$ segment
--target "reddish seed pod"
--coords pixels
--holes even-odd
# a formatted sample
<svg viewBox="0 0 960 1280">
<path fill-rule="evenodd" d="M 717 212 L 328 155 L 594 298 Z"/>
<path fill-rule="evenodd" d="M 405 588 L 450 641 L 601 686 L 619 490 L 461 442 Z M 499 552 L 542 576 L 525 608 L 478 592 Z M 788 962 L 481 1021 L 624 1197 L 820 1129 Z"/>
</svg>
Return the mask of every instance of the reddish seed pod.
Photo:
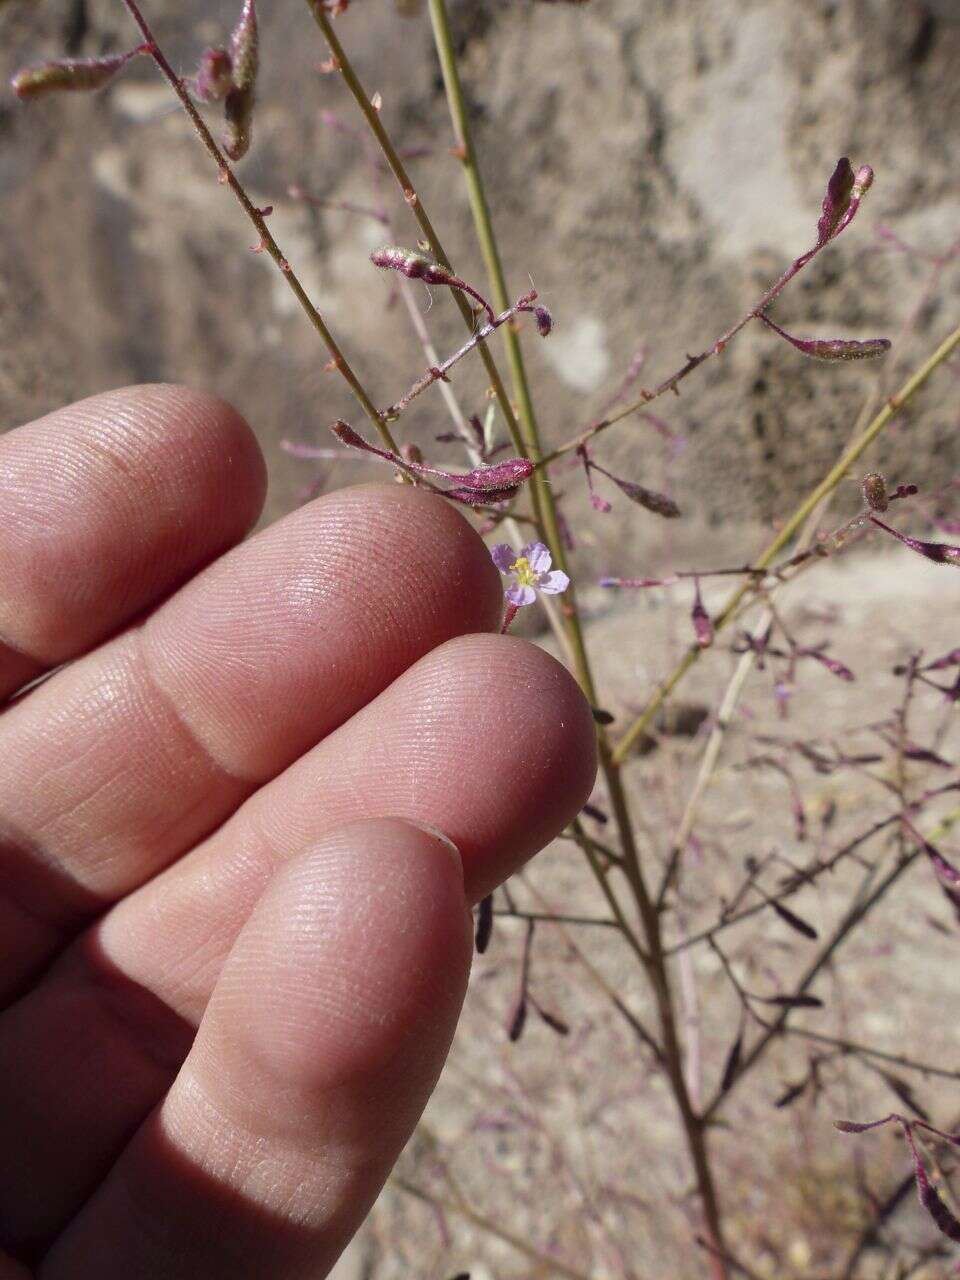
<svg viewBox="0 0 960 1280">
<path fill-rule="evenodd" d="M 534 468 L 533 463 L 528 458 L 514 457 L 499 463 L 491 464 L 475 468 L 462 478 L 466 486 L 486 491 L 500 489 L 518 487 L 532 475 Z"/>
<path fill-rule="evenodd" d="M 371 261 L 378 267 L 395 270 L 410 279 L 420 279 L 429 284 L 446 284 L 459 286 L 459 280 L 448 271 L 430 260 L 423 254 L 397 246 L 385 246 L 371 253 Z"/>
<path fill-rule="evenodd" d="M 141 46 L 123 54 L 101 59 L 67 59 L 55 60 L 20 70 L 12 79 L 11 86 L 15 94 L 23 100 L 38 97 L 47 93 L 66 91 L 94 91 L 107 84 L 120 69 L 133 57 L 147 50 Z"/>
<path fill-rule="evenodd" d="M 871 510 L 878 511 L 885 511 L 889 504 L 884 477 L 880 473 L 872 472 L 864 476 L 861 488 L 864 501 Z"/>
<path fill-rule="evenodd" d="M 252 92 L 255 87 L 258 70 L 259 56 L 259 39 L 255 0 L 244 0 L 239 20 L 231 36 L 231 50 L 233 69 L 233 84 L 239 90 Z"/>
<path fill-rule="evenodd" d="M 259 47 L 255 0 L 244 0 L 240 18 L 231 36 L 232 75 L 233 87 L 226 96 L 225 106 L 226 130 L 223 139 L 224 150 L 231 160 L 238 161 L 248 152 L 251 142 L 251 130 L 254 107 Z"/>
<path fill-rule="evenodd" d="M 541 305 L 534 308 L 534 315 L 538 331 L 541 337 L 546 337 L 551 333 L 553 325 L 552 315 L 547 308 Z"/>
</svg>

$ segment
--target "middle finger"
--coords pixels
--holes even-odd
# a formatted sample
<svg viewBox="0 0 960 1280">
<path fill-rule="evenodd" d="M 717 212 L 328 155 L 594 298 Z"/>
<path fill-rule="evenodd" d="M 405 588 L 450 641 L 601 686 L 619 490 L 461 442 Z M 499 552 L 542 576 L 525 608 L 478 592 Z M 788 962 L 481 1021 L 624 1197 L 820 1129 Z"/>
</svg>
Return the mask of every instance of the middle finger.
<svg viewBox="0 0 960 1280">
<path fill-rule="evenodd" d="M 367 703 L 422 655 L 456 634 L 496 629 L 502 605 L 499 577 L 482 542 L 452 506 L 428 494 L 397 486 L 371 486 L 332 493 L 280 522 L 216 562 L 139 626 L 57 674 L 0 718 L 0 915 L 5 935 L 0 980 L 0 1000 L 9 999 L 88 917 L 147 880 L 222 823 L 244 798 Z"/>
</svg>

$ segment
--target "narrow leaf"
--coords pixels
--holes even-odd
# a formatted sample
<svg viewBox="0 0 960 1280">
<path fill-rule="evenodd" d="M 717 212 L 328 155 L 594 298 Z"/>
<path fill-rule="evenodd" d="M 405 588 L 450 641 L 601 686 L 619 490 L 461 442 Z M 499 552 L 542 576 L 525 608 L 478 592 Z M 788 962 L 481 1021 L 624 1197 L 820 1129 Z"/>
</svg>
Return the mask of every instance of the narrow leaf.
<svg viewBox="0 0 960 1280">
<path fill-rule="evenodd" d="M 516 1006 L 509 1025 L 508 1037 L 511 1042 L 516 1042 L 520 1039 L 526 1023 L 527 1013 L 527 1001 L 525 992 L 521 997 Z"/>
<path fill-rule="evenodd" d="M 793 996 L 787 995 L 780 995 L 769 997 L 756 997 L 760 1002 L 786 1008 L 824 1008 L 824 1003 L 820 998 L 810 995 L 798 994 Z"/>
<path fill-rule="evenodd" d="M 873 523 L 919 554 L 934 562 L 956 564 L 960 563 L 960 547 L 953 545 L 925 541 L 909 537 L 892 528 L 871 514 L 870 518 Z"/>
<path fill-rule="evenodd" d="M 783 1109 L 789 1106 L 803 1095 L 806 1089 L 809 1079 L 805 1077 L 803 1080 L 788 1087 L 784 1093 L 777 1099 L 774 1105 L 778 1109 Z"/>
<path fill-rule="evenodd" d="M 489 894 L 478 903 L 475 937 L 475 945 L 478 954 L 483 954 L 487 949 L 491 938 L 494 918 L 493 911 L 493 895 Z"/>
<path fill-rule="evenodd" d="M 814 927 L 776 900 L 770 899 L 770 904 L 776 913 L 786 924 L 797 932 L 810 939 L 818 939 L 819 933 Z"/>
<path fill-rule="evenodd" d="M 725 1062 L 720 1085 L 720 1095 L 725 1094 L 731 1087 L 738 1071 L 742 1055 L 743 1039 L 742 1031 L 734 1041 L 729 1051 Z"/>
</svg>

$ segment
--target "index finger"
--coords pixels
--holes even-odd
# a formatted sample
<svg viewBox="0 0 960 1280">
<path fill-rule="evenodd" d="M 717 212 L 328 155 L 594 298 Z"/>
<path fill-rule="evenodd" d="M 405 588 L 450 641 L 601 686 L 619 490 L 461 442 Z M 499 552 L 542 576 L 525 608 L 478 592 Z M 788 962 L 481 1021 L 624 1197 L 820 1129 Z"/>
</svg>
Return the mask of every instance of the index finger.
<svg viewBox="0 0 960 1280">
<path fill-rule="evenodd" d="M 210 394 L 167 385 L 150 385 L 113 391 L 87 399 L 0 436 L 0 699 L 40 673 L 92 647 L 170 591 L 205 564 L 242 539 L 260 514 L 266 487 L 264 462 L 252 430 L 232 407 Z"/>
</svg>

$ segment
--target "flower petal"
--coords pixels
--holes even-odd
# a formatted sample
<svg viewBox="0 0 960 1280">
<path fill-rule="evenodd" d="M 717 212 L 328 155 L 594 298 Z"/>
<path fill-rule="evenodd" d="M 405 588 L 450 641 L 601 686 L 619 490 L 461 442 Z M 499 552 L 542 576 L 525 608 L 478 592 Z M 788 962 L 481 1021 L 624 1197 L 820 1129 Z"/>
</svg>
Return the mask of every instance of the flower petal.
<svg viewBox="0 0 960 1280">
<path fill-rule="evenodd" d="M 526 606 L 534 603 L 536 599 L 536 594 L 533 588 L 529 586 L 522 585 L 518 583 L 512 583 L 505 591 L 505 597 L 512 604 L 518 607 Z"/>
<path fill-rule="evenodd" d="M 532 542 L 525 545 L 520 554 L 528 559 L 532 571 L 537 574 L 544 573 L 549 570 L 552 562 L 551 554 L 547 546 L 541 542 Z"/>
<path fill-rule="evenodd" d="M 546 594 L 558 594 L 564 592 L 569 585 L 570 579 L 564 571 L 556 570 L 539 575 L 537 582 L 538 589 Z"/>
<path fill-rule="evenodd" d="M 497 544 L 491 548 L 490 553 L 494 563 L 501 573 L 505 573 L 509 572 L 516 558 L 516 554 L 508 544 Z"/>
</svg>

